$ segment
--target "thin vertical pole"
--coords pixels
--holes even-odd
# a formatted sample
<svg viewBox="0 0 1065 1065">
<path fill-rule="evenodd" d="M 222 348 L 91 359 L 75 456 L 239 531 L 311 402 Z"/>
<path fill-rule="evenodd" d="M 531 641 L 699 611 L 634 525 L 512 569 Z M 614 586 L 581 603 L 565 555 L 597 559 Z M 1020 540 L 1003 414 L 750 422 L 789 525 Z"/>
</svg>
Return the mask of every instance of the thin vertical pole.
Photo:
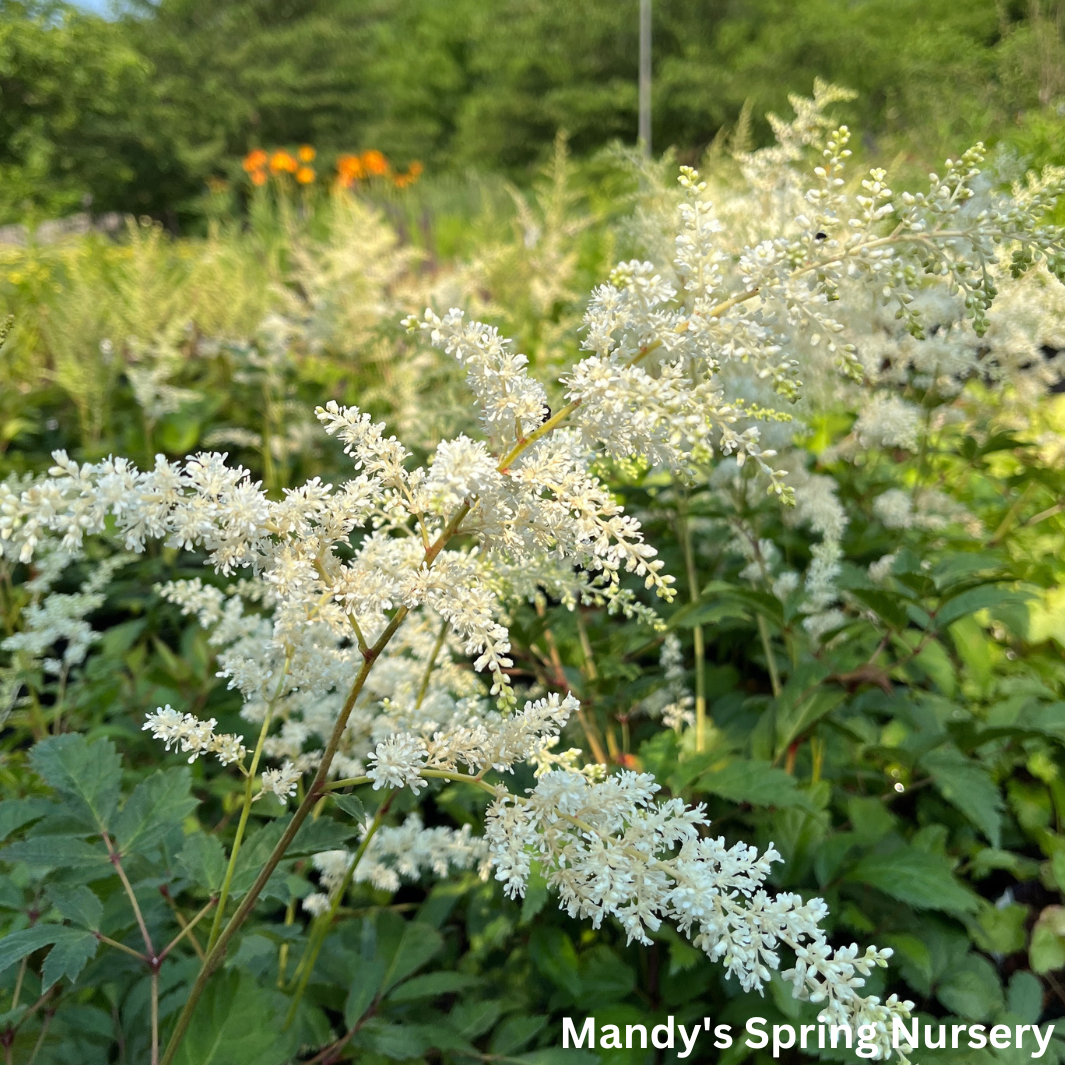
<svg viewBox="0 0 1065 1065">
<path fill-rule="evenodd" d="M 651 0 L 640 0 L 639 11 L 639 74 L 638 97 L 638 139 L 645 153 L 650 155 L 652 146 L 651 108 L 651 84 L 652 74 L 651 51 Z"/>
</svg>

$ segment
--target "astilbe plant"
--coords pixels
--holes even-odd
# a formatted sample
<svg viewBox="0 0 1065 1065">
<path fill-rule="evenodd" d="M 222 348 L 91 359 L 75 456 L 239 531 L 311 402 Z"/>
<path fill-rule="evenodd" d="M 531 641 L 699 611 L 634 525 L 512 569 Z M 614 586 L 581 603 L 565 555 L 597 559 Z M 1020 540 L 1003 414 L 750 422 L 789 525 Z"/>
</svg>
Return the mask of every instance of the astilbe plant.
<svg viewBox="0 0 1065 1065">
<path fill-rule="evenodd" d="M 820 87 L 815 101 L 796 100 L 797 121 L 779 127 L 779 154 L 762 156 L 755 185 L 779 166 L 794 176 L 799 147 L 820 152 L 820 162 L 771 233 L 732 246 L 696 172 L 683 167 L 669 267 L 636 260 L 620 263 L 590 298 L 582 338 L 587 355 L 563 375 L 567 404 L 553 413 L 524 359 L 496 330 L 453 311 L 408 319 L 408 329 L 462 364 L 477 405 L 481 432 L 444 441 L 425 467 L 366 413 L 330 402 L 317 411 L 325 430 L 343 442 L 355 472 L 339 487 L 314 479 L 274 500 L 222 454 L 202 454 L 142 471 L 122 457 L 82 465 L 60 452 L 46 478 L 0 486 L 0 547 L 8 557 L 29 563 L 42 549 L 76 556 L 97 535 L 115 536 L 129 552 L 142 552 L 150 539 L 206 554 L 206 565 L 222 575 L 248 575 L 226 593 L 198 581 L 172 582 L 162 593 L 204 624 L 256 738 L 217 733 L 215 722 L 161 706 L 143 727 L 193 760 L 210 755 L 240 772 L 245 783 L 239 818 L 202 965 L 164 1051 L 153 1029 L 153 1061 L 173 1062 L 205 988 L 305 823 L 324 798 L 359 784 L 418 792 L 436 779 L 464 784 L 489 794 L 484 837 L 424 827 L 413 817 L 398 829 L 381 827 L 387 803 L 363 827 L 360 848 L 316 855 L 324 892 L 306 902 L 318 922 L 299 970 L 299 990 L 306 986 L 331 917 L 354 879 L 395 885 L 400 875 L 480 866 L 521 896 L 535 859 L 567 911 L 596 925 L 612 916 L 637 943 L 669 921 L 749 991 L 763 989 L 788 952 L 794 994 L 819 1004 L 826 1022 L 873 1026 L 879 1055 L 889 1057 L 892 1020 L 909 1016 L 912 1002 L 860 993 L 871 970 L 886 967 L 891 950 L 830 947 L 823 930 L 824 902 L 765 887 L 778 853 L 712 838 L 703 806 L 658 800 L 652 775 L 582 763 L 580 751 L 555 752 L 561 730 L 579 707 L 573 696 L 522 697 L 511 680 L 508 610 L 543 593 L 568 604 L 593 604 L 656 623 L 626 575 L 668 602 L 675 586 L 640 527 L 597 474 L 603 461 L 644 462 L 685 478 L 716 456 L 757 467 L 769 492 L 790 503 L 795 477 L 762 432 L 784 417 L 770 404 L 802 396 L 797 346 L 815 343 L 837 369 L 861 378 L 864 368 L 845 321 L 847 302 L 875 299 L 916 335 L 931 291 L 957 294 L 973 330 L 986 331 L 1002 262 L 1018 276 L 1040 262 L 1060 275 L 1065 265 L 1063 235 L 1042 222 L 1061 181 L 1002 196 L 981 185 L 979 148 L 946 166 L 923 194 L 894 193 L 875 170 L 853 191 L 844 179 L 849 131 L 828 127 L 821 112 L 832 93 Z M 251 806 L 266 796 L 299 804 L 234 909 L 228 908 Z M 501 782 L 522 761 L 537 766 L 536 787 L 521 795 Z M 767 388 L 765 400 L 741 394 L 750 378 Z M 692 719 L 699 737 L 706 731 L 704 699 Z M 455 667 L 466 655 L 487 683 Z"/>
</svg>

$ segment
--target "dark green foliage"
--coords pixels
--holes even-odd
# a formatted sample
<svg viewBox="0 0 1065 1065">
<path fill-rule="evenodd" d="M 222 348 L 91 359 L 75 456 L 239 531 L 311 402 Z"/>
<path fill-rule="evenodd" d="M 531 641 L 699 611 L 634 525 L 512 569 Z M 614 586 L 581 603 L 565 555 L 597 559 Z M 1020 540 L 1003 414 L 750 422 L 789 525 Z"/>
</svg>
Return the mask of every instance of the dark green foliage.
<svg viewBox="0 0 1065 1065">
<path fill-rule="evenodd" d="M 77 209 L 91 195 L 94 209 L 152 213 L 173 223 L 192 220 L 208 177 L 238 177 L 237 159 L 252 147 L 313 143 L 328 166 L 338 153 L 379 147 L 402 166 L 419 158 L 435 173 L 473 166 L 526 178 L 560 129 L 567 130 L 582 156 L 616 139 L 632 144 L 636 126 L 637 4 L 612 0 L 458 0 L 444 5 L 434 0 L 128 0 L 111 22 L 51 0 L 7 0 L 0 6 L 3 191 L 0 212 L 13 222 L 29 207 L 52 217 Z M 656 0 L 654 7 L 654 146 L 693 156 L 738 120 L 746 104 L 760 117 L 768 108 L 786 112 L 788 92 L 806 92 L 815 75 L 857 90 L 859 102 L 843 112 L 885 150 L 918 151 L 922 164 L 990 133 L 1016 140 L 1019 150 L 1043 163 L 1055 158 L 1051 100 L 1065 88 L 1065 55 L 1052 8 L 981 0 L 961 4 L 946 0 L 744 0 Z M 764 141 L 769 128 L 760 120 L 744 133 Z M 1012 116 L 1028 112 L 1022 131 L 1011 131 Z"/>
</svg>

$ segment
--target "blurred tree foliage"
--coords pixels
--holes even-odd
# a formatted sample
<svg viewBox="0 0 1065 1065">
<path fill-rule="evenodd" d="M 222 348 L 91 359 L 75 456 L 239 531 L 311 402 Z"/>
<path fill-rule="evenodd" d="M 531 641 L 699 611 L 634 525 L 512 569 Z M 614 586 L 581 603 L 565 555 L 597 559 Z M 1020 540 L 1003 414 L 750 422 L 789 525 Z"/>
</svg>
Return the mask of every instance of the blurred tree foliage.
<svg viewBox="0 0 1065 1065">
<path fill-rule="evenodd" d="M 439 172 L 475 166 L 521 177 L 546 155 L 557 129 L 567 129 L 578 154 L 635 134 L 636 0 L 451 0 L 126 0 L 110 21 L 52 0 L 0 0 L 0 167 L 4 178 L 0 209 L 8 220 L 32 208 L 47 213 L 68 210 L 90 194 L 98 208 L 165 214 L 188 208 L 210 176 L 223 174 L 251 146 L 312 142 L 324 154 L 375 146 L 402 163 L 418 157 Z M 754 114 L 785 107 L 788 92 L 807 91 L 815 74 L 858 91 L 852 115 L 881 150 L 920 148 L 922 162 L 982 135 L 1010 132 L 1020 115 L 1051 111 L 1044 121 L 1059 125 L 1051 105 L 1065 89 L 1064 0 L 675 0 L 655 0 L 655 145 L 695 154 L 738 118 L 748 100 Z M 761 142 L 769 131 L 763 123 L 750 132 Z"/>
</svg>

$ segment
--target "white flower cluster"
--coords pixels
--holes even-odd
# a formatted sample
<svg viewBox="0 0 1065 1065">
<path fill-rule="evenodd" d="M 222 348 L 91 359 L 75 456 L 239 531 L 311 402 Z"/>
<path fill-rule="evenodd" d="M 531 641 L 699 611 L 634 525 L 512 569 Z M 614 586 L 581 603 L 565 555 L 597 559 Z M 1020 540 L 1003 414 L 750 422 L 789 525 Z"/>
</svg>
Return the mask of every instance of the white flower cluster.
<svg viewBox="0 0 1065 1065">
<path fill-rule="evenodd" d="M 91 574 L 76 593 L 68 594 L 50 592 L 53 586 L 72 559 L 70 554 L 62 550 L 53 550 L 43 554 L 37 574 L 25 584 L 35 597 L 22 611 L 22 628 L 0 642 L 0 649 L 27 655 L 33 660 L 40 660 L 44 673 L 60 676 L 83 663 L 92 644 L 99 640 L 100 636 L 85 619 L 86 615 L 102 606 L 105 600 L 104 590 L 116 572 L 130 560 L 128 555 L 116 555 L 96 563 Z M 48 653 L 61 644 L 65 645 L 58 658 Z"/>
<path fill-rule="evenodd" d="M 398 734 L 378 744 L 370 759 L 374 764 L 367 774 L 376 788 L 409 786 L 416 791 L 426 783 L 420 775 L 424 769 L 454 771 L 463 766 L 480 776 L 489 770 L 509 771 L 520 762 L 535 762 L 554 746 L 566 722 L 579 706 L 572 694 L 561 697 L 555 692 L 544 698 L 526 702 L 523 710 L 508 714 L 488 713 L 464 726 L 457 726 L 446 732 L 438 732 L 427 738 L 407 733 Z"/>
<path fill-rule="evenodd" d="M 214 731 L 217 724 L 215 719 L 201 720 L 190 714 L 183 714 L 166 705 L 147 715 L 142 730 L 151 732 L 154 738 L 162 740 L 167 751 L 173 746 L 189 754 L 189 764 L 193 763 L 201 755 L 213 753 L 223 765 L 242 762 L 247 753 L 242 737 L 234 734 L 219 734 Z"/>
<path fill-rule="evenodd" d="M 892 996 L 883 1003 L 875 996 L 863 997 L 858 993 L 872 969 L 886 967 L 891 950 L 830 947 L 820 926 L 828 911 L 823 901 L 789 893 L 769 894 L 763 887 L 772 863 L 782 859 L 771 846 L 762 854 L 743 843 L 728 847 L 723 838 L 701 837 L 699 829 L 709 824 L 702 807 L 687 807 L 679 798 L 656 804 L 658 786 L 650 775 L 625 772 L 596 784 L 580 774 L 557 771 L 543 776 L 527 798 L 502 793 L 488 810 L 486 834 L 497 876 L 511 896 L 523 895 L 534 857 L 538 860 L 571 916 L 589 919 L 596 928 L 607 915 L 618 919 L 631 939 L 647 944 L 663 920 L 670 920 L 712 959 L 719 960 L 745 991 L 762 990 L 780 964 L 780 948 L 795 952 L 796 965 L 781 975 L 793 983 L 796 996 L 822 1005 L 821 1016 L 826 1023 L 872 1024 L 879 1034 L 880 1056 L 889 1057 L 892 1018 L 907 1019 L 914 1004 Z"/>
<path fill-rule="evenodd" d="M 666 726 L 679 733 L 686 727 L 695 725 L 694 705 L 696 700 L 687 686 L 682 644 L 677 634 L 670 631 L 663 640 L 660 655 L 660 665 L 665 683 L 660 689 L 640 702 L 635 709 L 654 718 L 660 718 Z"/>
<path fill-rule="evenodd" d="M 410 822 L 371 840 L 366 874 L 382 885 L 414 871 L 483 865 L 484 846 L 511 894 L 522 892 L 534 857 L 543 863 L 569 911 L 597 923 L 612 915 L 639 941 L 668 919 L 749 989 L 762 989 L 786 947 L 798 960 L 786 976 L 833 1021 L 887 1028 L 910 1004 L 861 997 L 857 991 L 888 952 L 830 949 L 821 930 L 824 903 L 764 888 L 775 854 L 703 837 L 703 809 L 653 799 L 658 787 L 648 775 L 580 770 L 575 751 L 555 752 L 576 700 L 553 695 L 513 708 L 508 610 L 545 594 L 570 606 L 589 602 L 647 619 L 626 574 L 668 601 L 674 588 L 639 524 L 595 473 L 602 460 L 649 463 L 681 477 L 724 455 L 712 483 L 752 579 L 786 597 L 801 594 L 807 629 L 817 639 L 844 621 L 836 585 L 847 518 L 831 480 L 792 451 L 794 433 L 826 397 L 858 396 L 852 445 L 912 448 L 923 429 L 915 396 L 932 389 L 945 396 L 970 376 L 1010 383 L 1044 377 L 1035 340 L 1065 334 L 1065 302 L 1044 299 L 1052 272 L 1065 273 L 1061 235 L 1042 221 L 1065 182 L 1053 173 L 1005 196 L 979 174 L 979 148 L 931 176 L 927 192 L 895 194 L 880 169 L 848 184 L 848 129 L 833 129 L 823 111 L 839 94 L 820 84 L 790 124 L 774 120 L 778 147 L 740 157 L 748 188 L 712 207 L 706 183 L 685 169 L 660 256 L 623 261 L 593 294 L 584 319 L 583 358 L 562 375 L 568 404 L 554 414 L 525 357 L 494 329 L 453 310 L 407 322 L 460 364 L 477 400 L 479 429 L 433 441 L 427 467 L 365 412 L 328 403 L 317 417 L 352 457 L 352 475 L 337 487 L 313 479 L 275 499 L 221 454 L 202 454 L 142 471 L 120 457 L 82 465 L 59 451 L 47 476 L 0 483 L 0 558 L 77 557 L 90 536 L 116 536 L 128 551 L 141 551 L 149 538 L 205 553 L 208 567 L 245 578 L 226 591 L 200 581 L 170 583 L 159 591 L 208 628 L 221 675 L 241 694 L 248 722 L 278 721 L 262 750 L 281 767 L 263 770 L 260 792 L 288 801 L 306 771 L 368 777 L 376 787 L 425 788 L 427 776 L 468 777 L 485 788 L 484 774 L 531 762 L 539 779 L 528 797 L 497 790 L 484 843 Z M 806 575 L 779 570 L 779 556 L 748 519 L 754 485 L 787 497 L 799 488 L 793 519 L 821 536 Z M 151 714 L 144 728 L 192 757 L 214 752 L 225 763 L 244 763 L 244 741 L 167 705 Z M 336 295 L 357 268 L 340 246 L 309 300 L 275 325 L 316 351 L 315 322 L 343 318 Z M 896 528 L 965 519 L 923 487 L 903 499 L 886 492 L 874 506 L 884 525 Z M 662 661 L 675 726 L 688 714 L 678 645 L 666 642 Z M 77 657 L 92 635 L 45 613 L 53 609 L 72 620 L 87 600 L 32 614 L 35 631 L 73 634 Z M 325 886 L 340 884 L 351 860 L 345 852 L 317 861 Z M 489 678 L 502 713 L 491 708 L 483 680 L 458 664 L 464 654 Z M 771 409 L 780 397 L 795 404 L 799 427 Z M 990 305 L 999 286 L 1013 291 L 1000 319 Z M 44 653 L 44 636 L 21 635 L 25 650 Z M 160 390 L 145 378 L 142 398 L 151 407 Z M 810 152 L 818 157 L 811 176 L 799 166 Z M 840 386 L 837 368 L 862 382 Z M 381 293 L 380 276 L 361 291 Z"/>
<path fill-rule="evenodd" d="M 268 794 L 273 794 L 283 803 L 287 803 L 288 799 L 295 795 L 302 773 L 292 762 L 286 760 L 280 768 L 265 770 L 261 776 L 261 790 L 258 797 Z"/>
<path fill-rule="evenodd" d="M 468 825 L 456 830 L 445 827 L 426 828 L 417 813 L 410 813 L 399 826 L 381 826 L 371 839 L 352 877 L 353 883 L 370 883 L 375 889 L 395 893 L 403 881 L 416 882 L 427 873 L 442 878 L 453 872 L 474 868 L 486 880 L 490 871 L 487 842 L 482 838 L 473 836 Z M 342 849 L 317 853 L 312 860 L 324 892 L 311 894 L 303 900 L 303 907 L 311 913 L 324 912 L 329 906 L 331 897 L 341 886 L 355 857 L 352 852 Z"/>
</svg>

